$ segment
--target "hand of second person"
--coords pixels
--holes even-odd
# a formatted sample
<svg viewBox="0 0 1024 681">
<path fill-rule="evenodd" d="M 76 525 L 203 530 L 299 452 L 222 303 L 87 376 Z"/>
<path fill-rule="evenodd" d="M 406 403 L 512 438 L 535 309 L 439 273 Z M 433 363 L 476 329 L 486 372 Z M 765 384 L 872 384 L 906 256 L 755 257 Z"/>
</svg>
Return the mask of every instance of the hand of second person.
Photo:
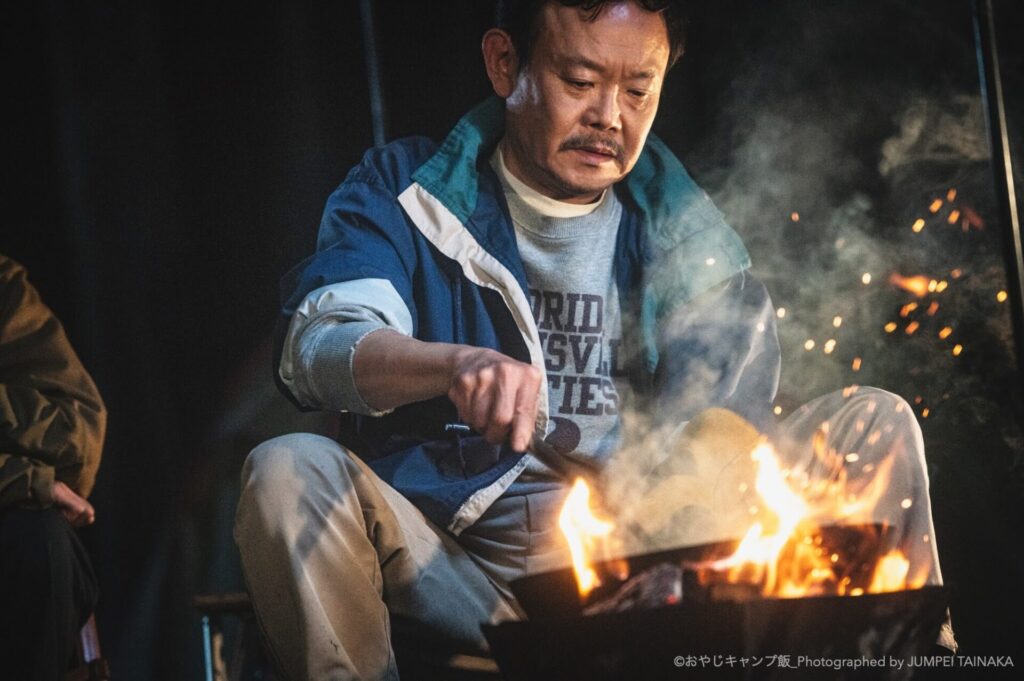
<svg viewBox="0 0 1024 681">
<path fill-rule="evenodd" d="M 453 359 L 452 374 L 448 395 L 458 409 L 459 417 L 493 444 L 500 444 L 507 439 L 514 451 L 526 451 L 534 430 L 539 392 L 543 378 L 542 372 L 531 364 L 524 363 L 496 351 L 482 348 L 464 347 L 457 351 Z"/>
<path fill-rule="evenodd" d="M 89 502 L 80 496 L 64 483 L 58 481 L 53 484 L 53 494 L 54 504 L 74 527 L 80 527 L 94 523 L 95 518 L 95 510 Z"/>
</svg>

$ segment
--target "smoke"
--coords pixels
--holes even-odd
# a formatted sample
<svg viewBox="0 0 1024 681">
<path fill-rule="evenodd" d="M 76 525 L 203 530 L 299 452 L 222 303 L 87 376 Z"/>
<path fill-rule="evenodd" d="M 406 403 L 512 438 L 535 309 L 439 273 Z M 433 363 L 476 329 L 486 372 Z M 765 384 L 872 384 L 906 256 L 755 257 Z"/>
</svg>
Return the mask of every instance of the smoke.
<svg viewBox="0 0 1024 681">
<path fill-rule="evenodd" d="M 775 49 L 787 12 L 778 12 L 762 45 L 752 44 L 722 101 L 715 134 L 684 159 L 744 240 L 754 260 L 753 271 L 773 295 L 782 354 L 782 377 L 776 407 L 780 424 L 808 401 L 855 384 L 880 386 L 907 399 L 925 430 L 933 476 L 952 466 L 965 432 L 994 443 L 989 456 L 1019 479 L 1022 437 L 1009 405 L 1014 373 L 1009 315 L 996 294 L 1006 287 L 998 233 L 989 227 L 995 216 L 984 116 L 965 25 L 953 26 L 919 9 L 902 8 L 903 18 L 919 33 L 902 44 L 886 43 L 885 31 L 862 8 L 825 3 L 821 11 L 802 11 L 800 43 Z M 665 478 L 694 475 L 698 467 L 680 422 L 658 423 L 651 413 L 625 416 L 629 445 L 612 459 L 604 479 L 608 507 L 620 513 L 627 553 L 707 541 L 719 530 L 710 506 L 692 503 L 686 483 L 679 483 L 674 497 L 663 492 Z M 919 46 L 935 42 L 956 52 L 960 70 L 936 79 L 933 58 Z M 893 274 L 925 277 L 931 288 L 922 298 L 889 283 Z M 646 532 L 651 514 L 674 518 L 667 533 Z M 720 368 L 711 365 L 693 369 L 709 381 L 702 388 L 711 394 Z M 731 466 L 743 437 L 720 452 L 719 468 Z M 891 70 L 872 45 L 890 51 Z M 676 507 L 655 513 L 652 498 Z"/>
<path fill-rule="evenodd" d="M 894 170 L 918 163 L 938 163 L 961 164 L 967 162 L 988 160 L 990 150 L 985 136 L 984 115 L 981 98 L 977 95 L 958 94 L 943 102 L 920 96 L 912 98 L 900 118 L 899 132 L 881 146 L 882 159 L 879 165 L 879 172 L 884 176 L 889 176 Z"/>
</svg>

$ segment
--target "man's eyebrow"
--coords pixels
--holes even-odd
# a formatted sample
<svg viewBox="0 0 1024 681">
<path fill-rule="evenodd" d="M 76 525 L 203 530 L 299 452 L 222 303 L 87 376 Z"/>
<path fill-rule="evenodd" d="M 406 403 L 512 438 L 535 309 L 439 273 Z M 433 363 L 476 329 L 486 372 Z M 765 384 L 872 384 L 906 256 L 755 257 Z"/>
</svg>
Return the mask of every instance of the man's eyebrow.
<svg viewBox="0 0 1024 681">
<path fill-rule="evenodd" d="M 647 69 L 638 71 L 631 73 L 629 77 L 632 79 L 640 79 L 651 80 L 657 77 L 657 71 L 653 69 Z"/>
</svg>

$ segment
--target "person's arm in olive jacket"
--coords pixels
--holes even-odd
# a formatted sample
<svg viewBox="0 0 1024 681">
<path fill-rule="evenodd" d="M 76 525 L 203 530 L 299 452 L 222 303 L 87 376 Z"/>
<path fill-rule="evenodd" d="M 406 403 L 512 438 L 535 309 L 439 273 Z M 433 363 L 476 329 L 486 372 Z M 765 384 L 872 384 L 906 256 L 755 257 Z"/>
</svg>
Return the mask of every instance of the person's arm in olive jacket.
<svg viewBox="0 0 1024 681">
<path fill-rule="evenodd" d="M 15 505 L 50 506 L 53 502 L 54 482 L 61 481 L 84 499 L 91 493 L 100 459 L 106 423 L 106 411 L 97 389 L 72 348 L 60 323 L 28 282 L 24 268 L 0 254 L 0 509 Z"/>
</svg>

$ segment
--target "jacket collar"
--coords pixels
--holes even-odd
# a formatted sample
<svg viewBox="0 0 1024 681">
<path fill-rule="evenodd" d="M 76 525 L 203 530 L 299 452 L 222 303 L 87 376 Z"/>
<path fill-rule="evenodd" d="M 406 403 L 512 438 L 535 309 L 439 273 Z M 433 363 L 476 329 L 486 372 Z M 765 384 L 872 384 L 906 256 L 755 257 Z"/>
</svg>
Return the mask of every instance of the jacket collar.
<svg viewBox="0 0 1024 681">
<path fill-rule="evenodd" d="M 707 230 L 732 230 L 707 195 L 692 179 L 677 158 L 656 135 L 650 134 L 637 162 L 625 181 L 625 192 L 640 213 L 649 238 L 657 250 L 671 249 L 694 235 Z M 433 155 L 413 173 L 412 178 L 431 193 L 461 221 L 467 223 L 477 207 L 480 181 L 481 154 L 489 155 L 502 136 L 504 129 L 504 101 L 492 96 L 468 112 L 457 124 Z M 739 267 L 749 266 L 749 258 L 739 238 L 726 239 L 726 251 Z"/>
</svg>

